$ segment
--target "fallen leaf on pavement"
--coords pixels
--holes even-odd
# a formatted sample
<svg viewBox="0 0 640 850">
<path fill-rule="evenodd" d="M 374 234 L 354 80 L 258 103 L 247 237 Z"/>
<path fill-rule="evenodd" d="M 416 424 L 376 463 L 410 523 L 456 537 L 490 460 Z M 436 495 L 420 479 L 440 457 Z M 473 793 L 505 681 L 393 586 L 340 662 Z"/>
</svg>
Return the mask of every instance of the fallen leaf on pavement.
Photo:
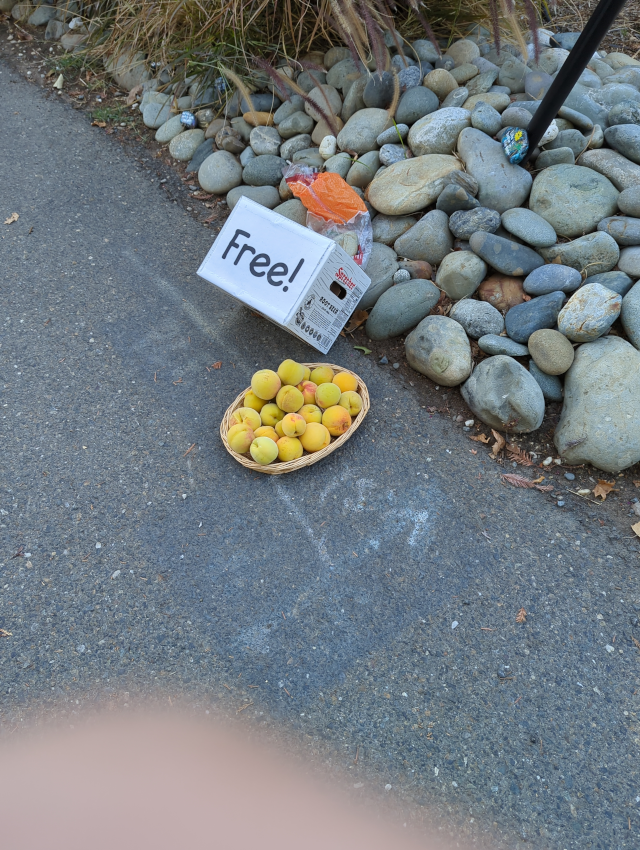
<svg viewBox="0 0 640 850">
<path fill-rule="evenodd" d="M 497 457 L 497 456 L 504 448 L 506 444 L 505 438 L 495 430 L 492 428 L 492 433 L 496 441 L 492 448 L 492 453 L 493 457 Z"/>
<path fill-rule="evenodd" d="M 640 480 L 633 480 L 632 482 L 633 484 L 636 488 L 640 488 Z"/>
<path fill-rule="evenodd" d="M 354 346 L 354 349 L 361 350 L 365 356 L 371 353 L 371 349 L 369 349 L 364 346 Z"/>
<path fill-rule="evenodd" d="M 12 633 L 4 629 L 0 628 L 0 636 L 4 637 L 8 637 L 12 636 Z"/>
<path fill-rule="evenodd" d="M 515 619 L 517 624 L 518 623 L 524 623 L 526 620 L 527 613 L 525 609 L 521 607 L 518 612 Z"/>
<path fill-rule="evenodd" d="M 216 370 L 221 368 L 222 364 L 222 361 L 218 361 L 214 363 L 213 363 L 211 367 L 211 368 L 216 369 Z"/>
<path fill-rule="evenodd" d="M 470 437 L 471 440 L 479 442 L 486 444 L 490 442 L 489 438 L 484 434 L 480 434 L 480 435 Z"/>
<path fill-rule="evenodd" d="M 639 537 L 640 537 L 640 522 L 638 522 L 631 527 L 635 534 Z"/>
<path fill-rule="evenodd" d="M 534 479 L 532 483 L 534 484 L 538 484 L 543 483 L 541 482 L 545 480 L 545 476 L 540 475 L 538 478 Z"/>
<path fill-rule="evenodd" d="M 536 482 L 540 479 L 532 480 L 520 475 L 512 473 L 501 474 L 501 478 L 508 483 L 515 487 L 522 488 L 534 488 L 543 492 L 551 492 L 554 488 L 553 484 L 546 485 L 542 485 Z"/>
<path fill-rule="evenodd" d="M 17 212 L 13 212 L 4 222 L 5 225 L 9 225 L 13 223 L 19 219 L 19 215 Z"/>
<path fill-rule="evenodd" d="M 510 460 L 524 466 L 533 466 L 533 462 L 530 456 L 527 452 L 516 445 L 516 444 L 511 443 L 506 446 L 507 450 L 507 454 Z"/>
<path fill-rule="evenodd" d="M 608 494 L 614 489 L 615 485 L 615 481 L 611 482 L 604 480 L 598 480 L 596 487 L 593 489 L 593 493 L 594 497 L 600 496 L 603 502 L 607 498 Z"/>
<path fill-rule="evenodd" d="M 138 84 L 131 89 L 128 94 L 126 101 L 127 105 L 132 105 L 136 101 L 138 94 L 141 94 L 143 90 L 142 84 Z"/>
<path fill-rule="evenodd" d="M 346 333 L 351 333 L 367 321 L 369 313 L 364 310 L 356 310 L 350 318 L 344 329 Z"/>
<path fill-rule="evenodd" d="M 102 121 L 95 120 L 92 122 L 92 126 L 96 126 L 100 128 L 105 128 L 108 124 L 104 121 Z"/>
</svg>

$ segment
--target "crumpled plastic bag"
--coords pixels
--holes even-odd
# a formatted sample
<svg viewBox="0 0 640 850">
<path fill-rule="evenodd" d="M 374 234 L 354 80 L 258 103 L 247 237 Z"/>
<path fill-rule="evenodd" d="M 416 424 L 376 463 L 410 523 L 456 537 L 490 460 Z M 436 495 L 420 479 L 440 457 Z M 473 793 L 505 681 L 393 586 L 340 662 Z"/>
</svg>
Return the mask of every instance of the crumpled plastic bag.
<svg viewBox="0 0 640 850">
<path fill-rule="evenodd" d="M 292 164 L 283 169 L 284 178 L 294 195 L 299 198 L 307 210 L 307 226 L 314 231 L 333 240 L 364 269 L 371 253 L 373 240 L 372 227 L 370 215 L 364 202 L 340 175 L 328 172 L 320 173 L 314 167 Z"/>
</svg>

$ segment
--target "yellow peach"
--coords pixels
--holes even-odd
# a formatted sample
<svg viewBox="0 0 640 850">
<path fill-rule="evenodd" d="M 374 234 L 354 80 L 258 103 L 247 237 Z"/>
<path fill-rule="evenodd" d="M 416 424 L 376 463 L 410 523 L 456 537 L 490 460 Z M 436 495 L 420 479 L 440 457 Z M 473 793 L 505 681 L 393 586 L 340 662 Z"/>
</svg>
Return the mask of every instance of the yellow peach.
<svg viewBox="0 0 640 850">
<path fill-rule="evenodd" d="M 283 420 L 279 420 L 274 427 L 278 438 L 285 436 L 285 434 L 283 428 Z"/>
<path fill-rule="evenodd" d="M 303 381 L 306 381 L 310 379 L 311 370 L 308 367 L 304 366 L 303 368 L 304 370 Z"/>
<path fill-rule="evenodd" d="M 326 409 L 337 404 L 342 394 L 340 389 L 336 384 L 330 383 L 326 383 L 319 385 L 315 395 L 316 404 L 322 409 Z"/>
<path fill-rule="evenodd" d="M 331 435 L 337 437 L 346 432 L 351 425 L 352 420 L 350 415 L 344 407 L 336 405 L 325 410 L 322 419 L 322 423 L 328 430 Z"/>
<path fill-rule="evenodd" d="M 340 388 L 342 393 L 357 390 L 357 381 L 355 377 L 349 373 L 345 372 L 341 372 L 334 377 L 332 382 Z"/>
<path fill-rule="evenodd" d="M 282 421 L 282 426 L 285 436 L 294 437 L 299 437 L 306 429 L 306 420 L 298 413 L 290 413 L 286 415 Z"/>
<path fill-rule="evenodd" d="M 254 433 L 256 437 L 267 437 L 271 439 L 276 443 L 279 437 L 279 436 L 274 428 L 270 426 L 260 426 Z"/>
<path fill-rule="evenodd" d="M 356 391 L 347 391 L 342 393 L 338 404 L 347 410 L 352 417 L 357 415 L 362 408 L 362 398 Z"/>
<path fill-rule="evenodd" d="M 263 425 L 275 427 L 276 423 L 284 417 L 284 412 L 275 403 L 271 402 L 264 405 L 260 413 L 261 421 Z"/>
<path fill-rule="evenodd" d="M 244 422 L 232 426 L 227 433 L 227 439 L 232 450 L 241 454 L 246 453 L 254 439 L 254 432 L 248 422 Z"/>
<path fill-rule="evenodd" d="M 266 465 L 274 461 L 278 454 L 278 447 L 276 443 L 268 437 L 259 437 L 254 439 L 250 446 L 250 452 L 252 457 L 255 462 Z"/>
<path fill-rule="evenodd" d="M 290 359 L 287 359 L 280 364 L 277 373 L 283 385 L 291 385 L 295 386 L 304 380 L 304 371 L 305 367 Z"/>
<path fill-rule="evenodd" d="M 304 449 L 309 452 L 315 452 L 320 450 L 329 445 L 331 438 L 329 431 L 323 424 L 316 422 L 312 422 L 307 425 L 305 433 L 300 437 L 300 441 Z"/>
<path fill-rule="evenodd" d="M 277 445 L 277 450 L 278 456 L 281 461 L 289 461 L 294 460 L 302 456 L 303 452 L 303 446 L 299 439 L 295 437 L 285 436 L 278 440 Z"/>
<path fill-rule="evenodd" d="M 333 370 L 328 366 L 319 366 L 312 370 L 310 376 L 310 380 L 318 385 L 325 383 L 331 383 L 334 376 Z"/>
<path fill-rule="evenodd" d="M 251 381 L 251 386 L 252 390 L 257 397 L 266 401 L 272 400 L 277 394 L 281 387 L 281 381 L 277 374 L 272 370 L 264 369 L 253 374 Z"/>
<path fill-rule="evenodd" d="M 251 390 L 245 394 L 244 401 L 244 406 L 255 410 L 259 413 L 266 402 L 262 399 L 255 395 L 255 393 Z"/>
<path fill-rule="evenodd" d="M 320 408 L 314 404 L 306 404 L 298 411 L 308 424 L 312 422 L 320 423 L 322 419 L 322 412 Z"/>
<path fill-rule="evenodd" d="M 284 385 L 279 391 L 276 397 L 276 402 L 279 408 L 286 413 L 296 412 L 304 405 L 304 399 L 302 393 L 295 386 L 289 385 Z"/>
<path fill-rule="evenodd" d="M 253 409 L 248 407 L 241 407 L 234 411 L 231 418 L 237 423 L 247 422 L 253 430 L 257 429 L 262 424 L 260 413 Z"/>
<path fill-rule="evenodd" d="M 317 385 L 310 381 L 303 381 L 296 387 L 301 391 L 304 400 L 304 404 L 313 404 L 315 400 L 315 394 L 317 389 Z"/>
</svg>

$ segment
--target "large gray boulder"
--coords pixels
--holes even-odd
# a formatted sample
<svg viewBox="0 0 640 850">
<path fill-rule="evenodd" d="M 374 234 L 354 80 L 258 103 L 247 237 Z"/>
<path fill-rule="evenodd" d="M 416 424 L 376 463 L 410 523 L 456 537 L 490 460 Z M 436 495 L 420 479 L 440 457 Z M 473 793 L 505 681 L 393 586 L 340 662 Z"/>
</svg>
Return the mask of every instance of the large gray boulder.
<svg viewBox="0 0 640 850">
<path fill-rule="evenodd" d="M 542 423 L 545 409 L 544 396 L 538 384 L 528 371 L 512 357 L 501 355 L 486 358 L 479 364 L 461 389 L 461 393 L 467 404 L 476 416 L 491 427 L 509 433 L 526 433 L 537 430 Z"/>
<path fill-rule="evenodd" d="M 469 340 L 462 326 L 454 320 L 444 316 L 426 316 L 405 340 L 405 350 L 408 362 L 412 368 L 428 377 L 437 384 L 445 386 L 455 386 L 466 380 L 471 372 L 472 366 L 471 350 Z"/>
<path fill-rule="evenodd" d="M 504 154 L 501 144 L 475 128 L 468 127 L 460 133 L 458 140 L 458 152 L 466 167 L 467 172 L 476 178 L 479 186 L 478 199 L 481 205 L 497 210 L 500 214 L 511 208 L 521 206 L 528 196 L 532 183 L 532 178 L 529 172 L 519 166 L 509 163 Z"/>
</svg>

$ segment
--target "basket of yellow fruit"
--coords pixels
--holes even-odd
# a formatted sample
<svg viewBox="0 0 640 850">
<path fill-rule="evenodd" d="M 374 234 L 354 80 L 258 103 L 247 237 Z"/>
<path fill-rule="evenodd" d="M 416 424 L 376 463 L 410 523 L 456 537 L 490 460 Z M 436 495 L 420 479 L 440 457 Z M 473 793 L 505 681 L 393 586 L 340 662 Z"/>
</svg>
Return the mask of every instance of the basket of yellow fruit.
<svg viewBox="0 0 640 850">
<path fill-rule="evenodd" d="M 222 441 L 228 452 L 243 466 L 256 471 L 271 474 L 284 474 L 317 462 L 344 444 L 361 424 L 370 407 L 368 390 L 361 378 L 353 372 L 331 364 L 313 363 L 301 364 L 289 359 L 282 362 L 276 372 L 269 369 L 260 370 L 253 375 L 250 386 L 236 398 L 225 413 L 220 430 Z"/>
</svg>

